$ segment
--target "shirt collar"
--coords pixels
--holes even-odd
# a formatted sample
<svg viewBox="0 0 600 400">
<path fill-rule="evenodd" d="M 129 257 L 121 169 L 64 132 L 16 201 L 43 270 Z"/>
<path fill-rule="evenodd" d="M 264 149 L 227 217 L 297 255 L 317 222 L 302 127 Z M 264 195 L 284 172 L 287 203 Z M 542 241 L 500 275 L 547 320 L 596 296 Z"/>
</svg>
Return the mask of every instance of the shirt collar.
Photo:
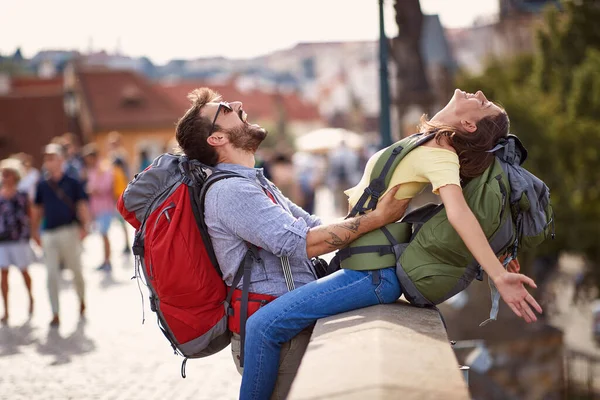
<svg viewBox="0 0 600 400">
<path fill-rule="evenodd" d="M 237 164 L 224 163 L 220 163 L 215 166 L 216 169 L 224 171 L 228 171 L 238 173 L 238 174 L 250 179 L 257 179 L 261 176 L 263 176 L 263 168 L 250 168 Z"/>
</svg>

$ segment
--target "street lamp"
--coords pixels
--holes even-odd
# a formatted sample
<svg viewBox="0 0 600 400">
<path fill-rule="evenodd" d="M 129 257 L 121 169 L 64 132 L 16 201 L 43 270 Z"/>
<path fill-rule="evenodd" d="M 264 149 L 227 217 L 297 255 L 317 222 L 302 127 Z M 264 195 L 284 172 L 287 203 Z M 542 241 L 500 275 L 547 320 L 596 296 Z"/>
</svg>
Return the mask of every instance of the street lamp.
<svg viewBox="0 0 600 400">
<path fill-rule="evenodd" d="M 388 42 L 385 34 L 384 23 L 384 14 L 383 10 L 384 0 L 379 0 L 379 12 L 380 34 L 379 45 L 380 67 L 380 124 L 381 146 L 382 148 L 390 146 L 392 144 L 390 115 L 390 99 L 388 75 Z"/>
</svg>

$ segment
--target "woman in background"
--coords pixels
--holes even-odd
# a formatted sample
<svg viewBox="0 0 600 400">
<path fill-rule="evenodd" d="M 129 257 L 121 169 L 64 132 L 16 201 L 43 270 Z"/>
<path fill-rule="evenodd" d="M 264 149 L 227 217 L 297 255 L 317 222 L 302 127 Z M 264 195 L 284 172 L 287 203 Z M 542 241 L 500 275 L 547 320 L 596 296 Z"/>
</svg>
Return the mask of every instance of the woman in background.
<svg viewBox="0 0 600 400">
<path fill-rule="evenodd" d="M 29 298 L 29 306 L 28 313 L 31 318 L 34 304 L 31 287 L 31 278 L 27 269 L 34 260 L 34 255 L 29 243 L 30 237 L 30 200 L 27 192 L 17 190 L 17 186 L 22 176 L 21 161 L 16 159 L 6 159 L 0 162 L 0 171 L 2 179 L 2 185 L 0 189 L 0 253 L 1 289 L 4 308 L 4 315 L 0 320 L 1 324 L 7 324 L 9 316 L 8 299 L 9 285 L 8 280 L 9 266 L 13 265 L 20 269 L 24 280 Z"/>
</svg>

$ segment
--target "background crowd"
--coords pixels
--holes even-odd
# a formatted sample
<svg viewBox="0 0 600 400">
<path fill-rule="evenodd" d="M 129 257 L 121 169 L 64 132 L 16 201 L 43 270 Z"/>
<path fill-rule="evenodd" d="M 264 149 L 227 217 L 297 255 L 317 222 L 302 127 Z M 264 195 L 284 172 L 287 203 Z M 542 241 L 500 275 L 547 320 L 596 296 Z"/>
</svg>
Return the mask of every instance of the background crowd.
<svg viewBox="0 0 600 400">
<path fill-rule="evenodd" d="M 9 266 L 15 266 L 21 271 L 29 296 L 28 312 L 31 317 L 34 311 L 34 301 L 31 289 L 32 281 L 27 269 L 35 261 L 42 261 L 48 269 L 47 284 L 53 316 L 50 325 L 54 327 L 59 326 L 59 277 L 63 269 L 72 270 L 77 294 L 80 300 L 80 316 L 85 317 L 85 287 L 81 263 L 81 242 L 90 232 L 101 235 L 104 248 L 104 260 L 96 269 L 111 274 L 111 245 L 108 235 L 109 228 L 114 220 L 118 221 L 125 232 L 125 241 L 116 247 L 125 254 L 129 254 L 129 241 L 124 222 L 116 213 L 116 202 L 128 183 L 130 174 L 127 158 L 120 144 L 120 133 L 111 132 L 105 152 L 100 152 L 96 145 L 91 142 L 82 148 L 76 135 L 69 133 L 54 138 L 43 150 L 43 163 L 41 171 L 32 166 L 32 155 L 24 153 L 15 154 L 0 162 L 2 177 L 0 189 L 0 256 L 1 282 L 4 312 L 1 322 L 7 325 L 9 317 Z"/>
</svg>

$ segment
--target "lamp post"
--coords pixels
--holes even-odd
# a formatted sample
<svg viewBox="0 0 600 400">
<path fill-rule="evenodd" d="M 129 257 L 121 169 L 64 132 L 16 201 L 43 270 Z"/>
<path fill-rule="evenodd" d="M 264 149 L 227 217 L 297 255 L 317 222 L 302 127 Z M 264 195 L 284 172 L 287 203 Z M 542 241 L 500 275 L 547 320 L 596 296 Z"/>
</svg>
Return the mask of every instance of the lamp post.
<svg viewBox="0 0 600 400">
<path fill-rule="evenodd" d="M 379 0 L 379 12 L 380 34 L 379 42 L 380 74 L 380 122 L 381 148 L 392 145 L 390 114 L 390 99 L 388 75 L 388 44 L 384 27 L 384 14 L 383 10 L 384 0 Z"/>
</svg>

